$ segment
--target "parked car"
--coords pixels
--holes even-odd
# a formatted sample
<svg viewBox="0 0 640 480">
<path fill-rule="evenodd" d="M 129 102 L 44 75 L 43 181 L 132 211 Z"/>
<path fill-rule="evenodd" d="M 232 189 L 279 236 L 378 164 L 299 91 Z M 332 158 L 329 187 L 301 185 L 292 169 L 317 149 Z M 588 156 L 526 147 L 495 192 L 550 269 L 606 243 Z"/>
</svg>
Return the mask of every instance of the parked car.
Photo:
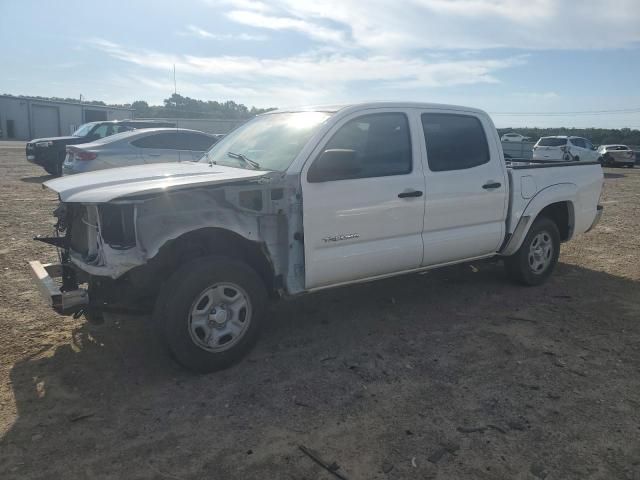
<svg viewBox="0 0 640 480">
<path fill-rule="evenodd" d="M 525 142 L 530 140 L 530 137 L 527 137 L 522 135 L 515 132 L 510 132 L 512 133 L 507 133 L 503 135 L 502 134 L 501 141 L 504 142 Z"/>
<path fill-rule="evenodd" d="M 597 151 L 599 155 L 598 161 L 604 166 L 615 166 L 620 165 L 632 168 L 634 167 L 636 160 L 635 152 L 625 145 L 601 145 Z"/>
<path fill-rule="evenodd" d="M 196 130 L 173 128 L 155 128 L 130 131 L 110 136 L 94 142 L 81 145 L 72 145 L 67 147 L 67 155 L 63 165 L 63 174 L 68 175 L 110 168 L 153 163 L 188 161 L 198 161 L 207 150 L 218 141 L 220 136 L 207 134 Z"/>
<path fill-rule="evenodd" d="M 549 136 L 540 138 L 533 148 L 533 160 L 560 161 L 574 161 L 593 162 L 597 161 L 599 156 L 597 151 L 590 141 L 582 137 L 568 136 Z"/>
<path fill-rule="evenodd" d="M 472 108 L 416 103 L 371 103 L 348 106 L 271 112 L 257 117 L 220 140 L 199 162 L 168 163 L 112 169 L 48 181 L 44 185 L 60 195 L 55 237 L 39 239 L 60 247 L 61 264 L 44 266 L 38 261 L 30 262 L 33 274 L 49 305 L 62 314 L 84 311 L 90 319 L 104 309 L 149 307 L 158 329 L 178 363 L 204 373 L 229 366 L 248 352 L 258 337 L 268 299 L 296 296 L 324 289 L 496 256 L 503 258 L 509 277 L 524 285 L 541 285 L 553 273 L 562 243 L 594 227 L 603 209 L 598 205 L 604 175 L 599 164 L 516 163 L 506 166 L 498 135 L 488 114 Z M 62 290 L 52 279 L 63 276 Z"/>
<path fill-rule="evenodd" d="M 70 136 L 55 137 L 34 139 L 29 141 L 26 146 L 26 160 L 43 167 L 47 173 L 57 176 L 62 175 L 62 165 L 66 155 L 66 146 L 88 143 L 111 135 L 139 128 L 160 127 L 175 127 L 175 123 L 169 122 L 134 120 L 116 120 L 112 121 L 91 122 L 82 125 Z"/>
</svg>

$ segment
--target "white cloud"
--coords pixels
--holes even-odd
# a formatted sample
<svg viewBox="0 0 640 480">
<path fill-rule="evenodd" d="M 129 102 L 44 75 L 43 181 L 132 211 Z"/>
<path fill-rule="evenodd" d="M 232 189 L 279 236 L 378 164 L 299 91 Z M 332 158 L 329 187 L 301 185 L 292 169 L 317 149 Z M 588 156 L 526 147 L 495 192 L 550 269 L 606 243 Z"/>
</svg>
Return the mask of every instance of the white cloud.
<svg viewBox="0 0 640 480">
<path fill-rule="evenodd" d="M 573 0 L 421 0 L 389 2 L 385 0 L 369 0 L 365 2 L 354 0 L 272 0 L 269 5 L 270 11 L 279 13 L 266 16 L 242 7 L 236 0 L 230 2 L 234 9 L 228 16 L 233 20 L 260 28 L 291 29 L 297 24 L 296 30 L 315 39 L 323 39 L 317 33 L 317 28 L 327 37 L 343 35 L 343 29 L 350 32 L 349 40 L 354 46 L 377 51 L 400 51 L 410 49 L 483 49 L 499 47 L 521 49 L 593 49 L 631 47 L 640 43 L 640 11 L 637 0 L 584 0 L 578 4 Z M 275 18 L 277 22 L 269 24 L 269 18 Z M 334 28 L 326 27 L 328 21 Z"/>
<path fill-rule="evenodd" d="M 254 27 L 273 30 L 292 30 L 300 32 L 316 40 L 332 43 L 344 43 L 345 40 L 343 32 L 323 26 L 315 22 L 310 22 L 296 18 L 267 15 L 259 12 L 244 10 L 234 10 L 227 13 L 227 17 L 237 22 Z"/>
<path fill-rule="evenodd" d="M 382 81 L 397 85 L 406 84 L 427 87 L 485 82 L 493 83 L 498 81 L 493 75 L 496 71 L 524 63 L 526 56 L 516 56 L 503 59 L 449 60 L 426 61 L 419 58 L 406 58 L 381 55 L 360 57 L 347 54 L 334 54 L 312 53 L 277 59 L 268 59 L 245 56 L 217 56 L 209 57 L 189 55 L 172 55 L 151 51 L 135 51 L 108 41 L 92 40 L 94 46 L 116 58 L 139 66 L 169 71 L 175 63 L 177 71 L 192 75 L 238 80 L 277 79 L 284 81 L 305 83 L 311 85 L 323 85 L 329 83 L 341 83 Z"/>
<path fill-rule="evenodd" d="M 438 97 L 435 88 L 500 82 L 500 73 L 528 62 L 527 55 L 508 53 L 547 49 L 577 50 L 637 47 L 640 43 L 640 9 L 636 0 L 583 0 L 578 7 L 572 0 L 413 0 L 390 2 L 386 0 L 271 0 L 267 3 L 257 0 L 201 0 L 213 6 L 220 20 L 242 25 L 246 32 L 222 34 L 195 24 L 187 25 L 181 33 L 207 40 L 265 40 L 264 31 L 270 31 L 274 42 L 251 54 L 214 56 L 166 53 L 155 50 L 131 49 L 104 39 L 90 40 L 91 46 L 130 65 L 143 78 L 138 82 L 158 92 L 167 90 L 166 76 L 154 85 L 154 74 L 170 72 L 175 64 L 180 78 L 178 91 L 206 98 L 230 98 L 261 106 L 284 105 L 377 99 L 443 98 L 447 90 Z M 530 92 L 505 94 L 511 103 L 525 105 L 552 104 L 560 97 L 554 92 Z M 278 41 L 290 41 L 287 50 L 298 53 L 277 56 Z M 295 48 L 298 34 L 310 39 L 312 47 Z M 247 52 L 246 45 L 238 50 L 232 41 L 225 44 L 229 52 Z"/>
<path fill-rule="evenodd" d="M 264 35 L 255 35 L 246 33 L 234 34 L 224 34 L 214 33 L 194 25 L 188 25 L 184 31 L 177 32 L 179 35 L 186 36 L 193 36 L 204 39 L 223 40 L 232 40 L 255 41 L 264 41 L 268 39 L 268 37 Z"/>
</svg>

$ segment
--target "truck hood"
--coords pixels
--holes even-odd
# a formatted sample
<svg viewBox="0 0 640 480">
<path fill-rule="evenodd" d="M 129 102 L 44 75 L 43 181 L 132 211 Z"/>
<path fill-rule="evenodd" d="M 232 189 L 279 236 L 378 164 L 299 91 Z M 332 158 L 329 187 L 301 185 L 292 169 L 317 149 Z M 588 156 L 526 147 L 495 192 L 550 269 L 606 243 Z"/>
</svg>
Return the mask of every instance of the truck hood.
<svg viewBox="0 0 640 480">
<path fill-rule="evenodd" d="M 103 203 L 118 199 L 140 195 L 164 192 L 168 190 L 233 182 L 258 178 L 269 173 L 268 171 L 250 170 L 203 163 L 183 162 L 179 163 L 161 163 L 110 169 L 67 176 L 44 183 L 46 187 L 58 193 L 62 202 L 95 203 Z"/>
</svg>

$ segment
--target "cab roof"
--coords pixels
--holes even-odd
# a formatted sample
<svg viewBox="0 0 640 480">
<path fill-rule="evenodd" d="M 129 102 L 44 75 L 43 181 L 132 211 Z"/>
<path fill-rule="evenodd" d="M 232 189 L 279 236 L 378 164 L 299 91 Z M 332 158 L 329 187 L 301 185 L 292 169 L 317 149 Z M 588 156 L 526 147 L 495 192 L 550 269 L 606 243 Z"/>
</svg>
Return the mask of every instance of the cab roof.
<svg viewBox="0 0 640 480">
<path fill-rule="evenodd" d="M 349 110 L 356 111 L 377 108 L 407 108 L 430 109 L 455 110 L 485 114 L 484 111 L 476 108 L 457 105 L 417 102 L 364 102 L 360 103 L 331 105 L 317 105 L 293 107 L 279 109 L 263 114 L 266 115 L 273 113 L 291 113 L 296 112 L 319 111 L 330 113 L 335 113 Z"/>
</svg>

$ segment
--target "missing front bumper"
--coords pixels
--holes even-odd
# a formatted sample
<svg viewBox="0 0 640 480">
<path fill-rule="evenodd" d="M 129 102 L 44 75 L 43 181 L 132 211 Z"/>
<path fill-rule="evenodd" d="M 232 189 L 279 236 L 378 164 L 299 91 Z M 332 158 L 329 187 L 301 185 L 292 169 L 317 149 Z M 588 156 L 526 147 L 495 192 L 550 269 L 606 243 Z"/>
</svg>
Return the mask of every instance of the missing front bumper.
<svg viewBox="0 0 640 480">
<path fill-rule="evenodd" d="M 33 278 L 37 285 L 45 302 L 53 308 L 57 312 L 61 314 L 71 314 L 83 309 L 89 302 L 89 296 L 86 289 L 79 288 L 67 291 L 62 291 L 59 285 L 54 279 L 63 277 L 64 266 L 59 264 L 43 264 L 38 261 L 30 261 L 29 264 L 31 268 Z"/>
</svg>

